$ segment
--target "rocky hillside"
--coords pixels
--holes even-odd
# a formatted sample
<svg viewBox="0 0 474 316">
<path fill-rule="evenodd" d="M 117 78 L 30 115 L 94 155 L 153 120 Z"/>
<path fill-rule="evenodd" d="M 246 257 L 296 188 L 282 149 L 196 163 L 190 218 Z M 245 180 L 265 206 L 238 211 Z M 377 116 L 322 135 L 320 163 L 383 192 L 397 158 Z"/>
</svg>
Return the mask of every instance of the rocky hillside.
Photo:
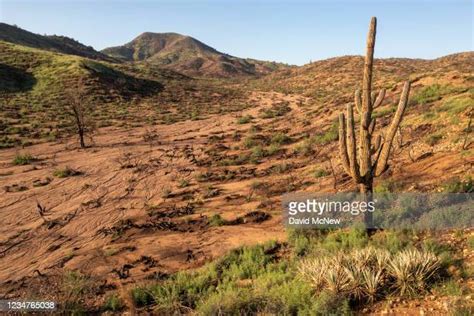
<svg viewBox="0 0 474 316">
<path fill-rule="evenodd" d="M 284 64 L 239 58 L 220 52 L 213 48 L 191 37 L 175 33 L 155 33 L 147 32 L 140 35 L 130 42 L 124 45 L 104 49 L 102 52 L 112 57 L 126 61 L 140 62 L 144 62 L 158 65 L 178 71 L 188 75 L 214 77 L 250 76 L 266 74 L 278 69 L 287 68 Z"/>
<path fill-rule="evenodd" d="M 253 83 L 258 87 L 267 90 L 275 90 L 286 93 L 297 93 L 325 102 L 331 100 L 335 101 L 342 95 L 350 95 L 361 81 L 362 77 L 363 58 L 359 56 L 344 56 L 318 61 L 299 67 L 277 71 Z M 425 77 L 444 77 L 456 73 L 457 78 L 466 77 L 471 83 L 474 70 L 474 52 L 466 52 L 446 56 L 432 60 L 401 58 L 376 59 L 374 67 L 374 83 L 376 87 L 389 89 L 393 88 L 395 84 L 408 79 L 417 81 Z"/>
</svg>

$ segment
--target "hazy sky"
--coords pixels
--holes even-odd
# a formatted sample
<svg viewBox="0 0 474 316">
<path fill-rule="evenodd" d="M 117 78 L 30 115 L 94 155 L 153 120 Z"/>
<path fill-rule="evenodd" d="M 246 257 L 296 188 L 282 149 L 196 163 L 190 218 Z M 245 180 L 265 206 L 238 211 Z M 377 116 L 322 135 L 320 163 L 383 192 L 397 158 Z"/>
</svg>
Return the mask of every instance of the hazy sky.
<svg viewBox="0 0 474 316">
<path fill-rule="evenodd" d="M 80 1 L 0 0 L 0 18 L 3 23 L 15 24 L 34 33 L 65 35 L 76 39 L 97 49 L 124 44 L 143 32 L 176 32 L 192 36 L 222 52 L 237 56 L 299 64 L 335 56 L 363 54 L 367 28 L 371 16 L 378 16 L 378 27 L 376 57 L 406 57 L 433 58 L 456 52 L 473 51 L 473 20 L 474 12 L 472 0 L 399 0 L 289 1 L 239 1 L 235 0 L 193 1 L 130 1 L 94 0 Z"/>
</svg>

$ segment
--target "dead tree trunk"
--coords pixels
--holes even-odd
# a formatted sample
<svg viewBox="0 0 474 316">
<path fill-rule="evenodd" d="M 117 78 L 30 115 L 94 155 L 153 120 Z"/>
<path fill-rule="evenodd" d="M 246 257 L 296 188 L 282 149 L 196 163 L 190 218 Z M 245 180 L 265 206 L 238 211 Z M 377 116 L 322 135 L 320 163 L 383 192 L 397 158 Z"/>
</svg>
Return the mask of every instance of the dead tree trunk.
<svg viewBox="0 0 474 316">
<path fill-rule="evenodd" d="M 390 126 L 385 135 L 379 134 L 376 137 L 374 133 L 375 129 L 376 119 L 372 117 L 373 110 L 381 105 L 385 96 L 385 89 L 381 90 L 376 98 L 372 91 L 372 82 L 373 62 L 376 32 L 376 19 L 374 16 L 371 20 L 368 34 L 362 86 L 362 92 L 356 89 L 355 96 L 355 101 L 356 109 L 360 117 L 359 136 L 359 142 L 357 147 L 355 138 L 356 132 L 354 121 L 353 104 L 348 104 L 347 109 L 347 118 L 344 113 L 339 113 L 339 146 L 341 159 L 345 172 L 349 174 L 359 186 L 359 191 L 363 200 L 368 202 L 372 200 L 374 178 L 380 176 L 389 168 L 388 161 L 394 137 L 401 122 L 407 105 L 410 87 L 410 81 L 405 82 L 396 112 Z M 373 227 L 372 213 L 366 211 L 364 221 L 367 228 Z"/>
<path fill-rule="evenodd" d="M 74 104 L 72 108 L 73 113 L 76 124 L 77 132 L 79 137 L 80 145 L 81 149 L 86 147 L 84 139 L 85 129 L 84 115 L 82 109 L 78 107 L 80 107 L 80 105 Z"/>
</svg>

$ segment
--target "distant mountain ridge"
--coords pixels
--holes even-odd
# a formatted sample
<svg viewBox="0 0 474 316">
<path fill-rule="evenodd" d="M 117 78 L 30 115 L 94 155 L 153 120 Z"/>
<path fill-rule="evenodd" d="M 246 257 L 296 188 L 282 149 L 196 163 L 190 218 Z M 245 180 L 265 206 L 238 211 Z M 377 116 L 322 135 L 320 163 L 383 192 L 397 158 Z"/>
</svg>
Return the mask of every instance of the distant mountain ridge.
<svg viewBox="0 0 474 316">
<path fill-rule="evenodd" d="M 101 51 L 103 53 L 118 59 L 131 62 L 144 62 L 151 63 L 175 70 L 188 75 L 197 76 L 207 76 L 226 77 L 248 75 L 261 75 L 269 73 L 277 69 L 289 67 L 280 63 L 260 61 L 251 59 L 245 59 L 232 56 L 221 52 L 207 45 L 192 37 L 183 35 L 176 33 L 157 33 L 145 32 L 140 35 L 125 45 L 107 48 Z"/>
<path fill-rule="evenodd" d="M 41 49 L 66 54 L 79 56 L 99 60 L 111 62 L 117 62 L 117 60 L 95 50 L 91 47 L 83 44 L 69 37 L 53 35 L 41 35 L 30 32 L 15 26 L 4 23 L 0 23 L 0 40 L 4 41 L 29 47 Z"/>
</svg>

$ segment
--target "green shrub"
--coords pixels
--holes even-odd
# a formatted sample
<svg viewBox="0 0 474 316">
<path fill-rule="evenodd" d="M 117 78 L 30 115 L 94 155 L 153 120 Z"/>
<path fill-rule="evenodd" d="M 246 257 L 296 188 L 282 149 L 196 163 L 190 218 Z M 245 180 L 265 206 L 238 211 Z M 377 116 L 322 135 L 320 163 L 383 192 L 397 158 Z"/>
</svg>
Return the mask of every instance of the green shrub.
<svg viewBox="0 0 474 316">
<path fill-rule="evenodd" d="M 290 137 L 283 133 L 276 133 L 271 139 L 271 144 L 275 144 L 282 145 L 291 143 L 292 141 L 291 137 Z"/>
<path fill-rule="evenodd" d="M 429 135 L 426 140 L 426 143 L 431 146 L 433 146 L 439 143 L 443 137 L 441 134 L 432 134 L 434 135 Z"/>
<path fill-rule="evenodd" d="M 262 148 L 263 147 L 259 145 L 254 147 L 253 146 L 250 157 L 250 161 L 253 163 L 256 163 L 261 159 L 267 156 L 268 155 L 267 151 Z"/>
<path fill-rule="evenodd" d="M 470 177 L 464 180 L 461 180 L 457 177 L 453 177 L 455 178 L 450 179 L 447 183 L 443 185 L 443 191 L 449 193 L 470 193 L 474 192 L 474 182 L 472 178 Z"/>
<path fill-rule="evenodd" d="M 288 238 L 288 242 L 291 248 L 296 256 L 303 256 L 314 252 L 318 250 L 320 242 L 325 239 L 326 233 L 324 230 L 318 229 L 288 229 L 287 232 Z"/>
<path fill-rule="evenodd" d="M 468 247 L 472 250 L 474 250 L 474 236 L 469 236 L 467 239 L 467 243 Z"/>
<path fill-rule="evenodd" d="M 291 111 L 291 109 L 288 104 L 290 103 L 286 102 L 282 102 L 282 103 L 275 105 L 270 108 L 266 108 L 261 111 L 261 118 L 268 119 L 282 116 Z"/>
<path fill-rule="evenodd" d="M 253 118 L 251 115 L 245 115 L 247 116 L 242 116 L 237 119 L 237 123 L 240 124 L 246 124 L 251 122 Z"/>
<path fill-rule="evenodd" d="M 315 310 L 315 315 L 352 315 L 349 303 L 349 299 L 340 295 L 332 293 L 328 291 L 322 291 L 317 297 L 315 301 L 314 312 Z"/>
<path fill-rule="evenodd" d="M 394 191 L 396 186 L 394 182 L 388 180 L 378 183 L 373 189 L 373 191 L 376 193 L 389 193 Z"/>
<path fill-rule="evenodd" d="M 325 145 L 337 140 L 338 138 L 338 122 L 336 122 L 331 125 L 329 129 L 322 134 L 320 135 L 316 135 L 314 140 L 316 144 L 323 145 Z"/>
<path fill-rule="evenodd" d="M 265 151 L 266 151 L 267 155 L 271 156 L 276 154 L 280 152 L 282 150 L 280 145 L 278 143 L 274 143 L 267 147 Z"/>
<path fill-rule="evenodd" d="M 257 145 L 259 143 L 254 139 L 255 138 L 251 136 L 244 138 L 243 144 L 245 148 L 249 149 Z"/>
<path fill-rule="evenodd" d="M 387 231 L 379 232 L 373 235 L 370 241 L 373 246 L 377 248 L 385 249 L 391 253 L 395 253 L 400 251 L 408 247 L 412 247 L 413 243 L 411 239 L 411 234 L 406 231 L 400 230 L 394 231 Z"/>
<path fill-rule="evenodd" d="M 327 176 L 331 173 L 330 172 L 324 169 L 317 169 L 314 173 L 314 177 L 317 178 L 319 178 Z"/>
<path fill-rule="evenodd" d="M 187 187 L 188 185 L 189 187 L 189 181 L 185 179 L 181 179 L 179 183 L 178 187 L 183 188 Z"/>
<path fill-rule="evenodd" d="M 34 157 L 31 154 L 27 153 L 25 154 L 18 154 L 14 157 L 13 162 L 14 165 L 26 165 L 38 159 Z"/>
<path fill-rule="evenodd" d="M 148 289 L 141 287 L 136 287 L 131 290 L 131 294 L 132 300 L 135 306 L 138 307 L 142 307 L 151 304 L 153 301 L 153 297 Z"/>
<path fill-rule="evenodd" d="M 273 165 L 271 168 L 272 173 L 279 173 L 277 174 L 285 173 L 293 168 L 294 167 L 290 164 L 286 163 L 280 163 L 282 164 Z M 268 149 L 270 155 L 271 153 L 270 148 L 269 150 Z"/>
<path fill-rule="evenodd" d="M 310 137 L 305 139 L 304 139 L 302 143 L 298 145 L 295 149 L 296 153 L 303 156 L 309 156 L 315 153 L 314 147 L 316 143 L 316 141 L 314 137 Z"/>
<path fill-rule="evenodd" d="M 113 295 L 108 296 L 105 301 L 103 308 L 103 310 L 108 311 L 116 312 L 122 310 L 124 307 L 124 305 L 121 299 L 117 294 L 113 294 Z"/>
<path fill-rule="evenodd" d="M 421 104 L 421 105 L 435 101 L 441 99 L 441 95 L 445 92 L 445 88 L 438 84 L 432 84 L 434 85 L 427 86 L 423 88 L 415 94 L 410 97 L 411 102 L 414 104 Z"/>
<path fill-rule="evenodd" d="M 59 178 L 64 178 L 73 176 L 77 176 L 82 174 L 82 172 L 73 169 L 67 166 L 63 169 L 58 169 L 53 172 L 53 175 Z"/>
<path fill-rule="evenodd" d="M 331 252 L 334 252 L 339 250 L 358 249 L 365 247 L 369 243 L 369 238 L 367 234 L 364 229 L 360 228 L 352 228 L 349 230 L 337 230 L 329 233 L 320 243 L 319 247 L 320 247 Z"/>
<path fill-rule="evenodd" d="M 473 108 L 474 106 L 474 99 L 471 97 L 458 96 L 458 97 L 451 98 L 445 102 L 443 104 L 439 109 L 439 111 L 443 111 L 448 113 L 451 115 L 455 115 L 459 114 L 463 112 L 469 108 Z"/>
<path fill-rule="evenodd" d="M 214 214 L 209 220 L 208 222 L 209 226 L 214 227 L 222 226 L 225 225 L 225 222 L 219 214 Z"/>
<path fill-rule="evenodd" d="M 434 291 L 442 295 L 453 296 L 462 296 L 464 293 L 464 289 L 462 285 L 460 285 L 457 281 L 450 279 L 452 280 L 447 280 L 446 282 L 442 282 L 435 287 Z"/>
</svg>

